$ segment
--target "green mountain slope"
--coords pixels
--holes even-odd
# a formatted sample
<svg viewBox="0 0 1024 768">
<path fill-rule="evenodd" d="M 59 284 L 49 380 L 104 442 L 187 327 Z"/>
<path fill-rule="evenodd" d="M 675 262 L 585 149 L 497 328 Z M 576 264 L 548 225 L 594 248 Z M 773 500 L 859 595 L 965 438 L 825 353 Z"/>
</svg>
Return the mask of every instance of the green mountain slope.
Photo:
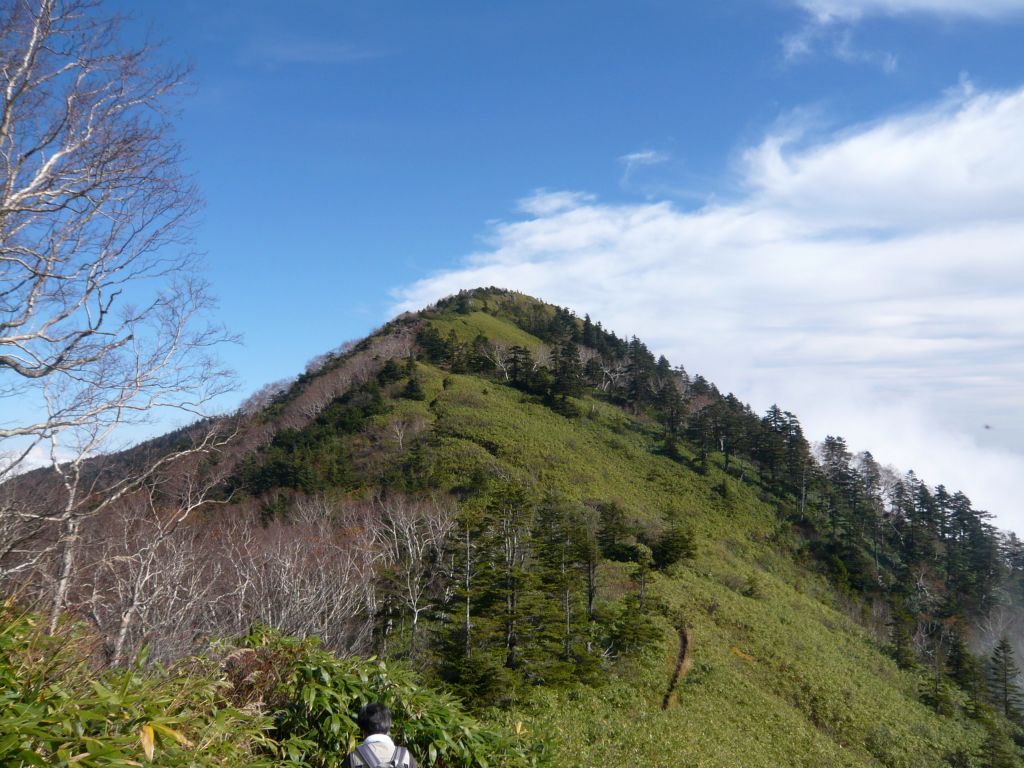
<svg viewBox="0 0 1024 768">
<path fill-rule="evenodd" d="M 562 358 L 550 329 L 560 321 L 579 329 L 584 322 L 528 297 L 492 289 L 464 293 L 433 309 L 398 319 L 353 349 L 336 354 L 266 404 L 255 420 L 273 435 L 239 464 L 235 492 L 261 503 L 267 517 L 287 516 L 294 494 L 340 493 L 357 500 L 373 493 L 451 499 L 461 515 L 453 538 L 480 536 L 478 547 L 496 547 L 500 509 L 513 492 L 528 515 L 529 549 L 515 570 L 521 601 L 516 650 L 501 644 L 510 588 L 497 583 L 497 554 L 463 570 L 485 582 L 473 596 L 473 643 L 459 635 L 457 578 L 452 577 L 425 615 L 420 648 L 411 648 L 405 632 L 390 638 L 386 653 L 411 660 L 425 677 L 450 686 L 484 717 L 525 728 L 544 740 L 555 765 L 588 766 L 611 763 L 659 766 L 862 766 L 1019 765 L 1011 724 L 959 684 L 944 655 L 929 668 L 927 654 L 908 660 L 892 606 L 908 604 L 892 585 L 885 600 L 851 582 L 866 549 L 847 534 L 836 533 L 835 506 L 819 491 L 812 511 L 796 483 L 784 484 L 773 465 L 734 454 L 701 443 L 699 427 L 674 427 L 662 392 L 634 402 L 589 384 L 560 390 Z M 571 519 L 603 526 L 591 614 L 585 609 L 587 584 L 577 547 L 572 578 L 560 583 L 549 533 Z M 488 357 L 517 354 L 512 347 L 531 351 L 532 380 L 502 370 Z M 886 555 L 873 578 L 883 583 L 908 560 Z M 669 558 L 664 541 L 681 530 L 687 556 Z M 831 514 L 833 535 L 816 538 L 798 511 L 826 531 Z M 692 426 L 700 419 L 692 389 L 684 419 Z M 458 548 L 452 547 L 450 572 L 459 574 Z M 613 520 L 621 524 L 620 541 L 607 532 Z"/>
</svg>

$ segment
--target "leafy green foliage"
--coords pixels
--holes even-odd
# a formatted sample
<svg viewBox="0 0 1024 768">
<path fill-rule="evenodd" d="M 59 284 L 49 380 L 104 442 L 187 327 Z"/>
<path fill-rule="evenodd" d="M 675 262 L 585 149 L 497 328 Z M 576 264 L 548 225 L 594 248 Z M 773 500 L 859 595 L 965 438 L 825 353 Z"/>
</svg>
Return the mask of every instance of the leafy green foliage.
<svg viewBox="0 0 1024 768">
<path fill-rule="evenodd" d="M 431 768 L 486 768 L 491 765 L 525 768 L 544 764 L 543 750 L 521 729 L 495 728 L 470 717 L 453 697 L 419 685 L 408 668 L 364 659 L 341 660 L 318 647 L 318 641 L 289 638 L 267 629 L 256 629 L 235 648 L 216 646 L 217 656 L 187 659 L 171 670 L 147 665 L 144 651 L 129 669 L 105 670 L 92 664 L 96 641 L 79 627 L 64 628 L 58 636 L 42 634 L 33 615 L 14 610 L 9 603 L 0 614 L 0 765 L 12 768 L 35 766 L 138 766 L 147 761 L 166 766 L 339 766 L 358 740 L 355 718 L 362 703 L 382 701 L 396 714 L 392 735 L 412 750 L 421 765 Z"/>
<path fill-rule="evenodd" d="M 34 766 L 137 766 L 156 757 L 163 766 L 269 766 L 270 762 L 256 754 L 266 742 L 264 718 L 231 706 L 224 698 L 224 685 L 214 664 L 188 660 L 173 669 L 145 669 L 144 651 L 131 667 L 121 670 L 99 670 L 90 660 L 96 650 L 94 640 L 77 628 L 65 628 L 55 637 L 39 631 L 36 618 L 13 608 L 10 601 L 0 613 L 0 765 L 11 768 Z"/>
<path fill-rule="evenodd" d="M 236 652 L 229 673 L 238 694 L 250 699 L 260 696 L 275 708 L 271 747 L 277 766 L 338 767 L 361 738 L 355 719 L 362 704 L 380 701 L 390 708 L 393 715 L 392 736 L 397 743 L 408 747 L 421 765 L 442 768 L 486 768 L 491 765 L 525 768 L 543 763 L 543 752 L 519 731 L 490 728 L 467 714 L 453 697 L 418 685 L 408 668 L 368 659 L 340 659 L 318 647 L 316 639 L 302 640 L 285 637 L 267 628 L 258 628 L 240 643 L 246 652 Z"/>
</svg>

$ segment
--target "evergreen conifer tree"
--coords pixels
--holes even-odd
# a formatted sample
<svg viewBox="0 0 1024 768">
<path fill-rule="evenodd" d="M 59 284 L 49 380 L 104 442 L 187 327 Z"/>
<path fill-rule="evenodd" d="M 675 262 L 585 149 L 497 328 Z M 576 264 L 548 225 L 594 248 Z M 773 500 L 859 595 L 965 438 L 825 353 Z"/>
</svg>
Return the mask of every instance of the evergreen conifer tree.
<svg viewBox="0 0 1024 768">
<path fill-rule="evenodd" d="M 966 687 L 970 680 L 972 663 L 973 659 L 961 632 L 953 631 L 946 657 L 946 669 L 949 676 L 952 680 L 962 687 Z"/>
<path fill-rule="evenodd" d="M 1014 744 L 1003 734 L 997 731 L 991 733 L 982 748 L 982 756 L 984 768 L 1017 768 L 1019 763 L 1015 756 Z"/>
<path fill-rule="evenodd" d="M 902 600 L 898 600 L 893 607 L 889 624 L 891 631 L 893 657 L 901 669 L 908 669 L 915 666 L 916 661 L 912 647 L 912 632 L 915 622 L 914 617 L 906 607 Z"/>
<path fill-rule="evenodd" d="M 600 505 L 600 523 L 597 537 L 601 552 L 604 557 L 615 560 L 629 560 L 628 554 L 622 540 L 630 534 L 630 529 L 623 508 L 615 502 L 610 502 Z"/>
<path fill-rule="evenodd" d="M 384 385 L 397 381 L 404 377 L 402 369 L 394 359 L 390 359 L 385 362 L 377 376 L 379 382 Z"/>
<path fill-rule="evenodd" d="M 1013 648 L 1008 639 L 1004 637 L 999 642 L 994 649 L 989 662 L 989 693 L 994 704 L 1008 719 L 1019 720 L 1021 716 L 1021 706 L 1024 701 L 1020 685 L 1016 682 L 1021 672 L 1014 662 Z"/>
<path fill-rule="evenodd" d="M 549 660 L 558 657 L 562 663 L 571 664 L 584 636 L 587 618 L 586 610 L 585 545 L 580 540 L 581 530 L 574 510 L 567 509 L 557 503 L 553 503 L 540 510 L 533 538 L 537 555 L 540 581 L 545 600 L 536 602 L 534 623 L 541 637 L 534 638 L 539 648 Z"/>
<path fill-rule="evenodd" d="M 406 399 L 421 401 L 426 399 L 426 394 L 418 377 L 412 376 L 402 391 L 402 397 Z"/>
<path fill-rule="evenodd" d="M 533 366 L 533 356 L 529 350 L 520 346 L 513 346 L 510 351 L 511 360 L 510 369 L 510 380 L 513 385 L 520 388 L 524 388 L 528 386 L 531 378 Z"/>
<path fill-rule="evenodd" d="M 583 391 L 584 381 L 584 372 L 577 345 L 570 339 L 564 342 L 557 348 L 555 361 L 553 393 L 563 398 L 568 397 L 580 397 Z"/>
<path fill-rule="evenodd" d="M 696 553 L 696 547 L 693 533 L 683 522 L 680 515 L 676 510 L 666 515 L 667 525 L 652 549 L 656 566 L 662 569 L 688 558 L 693 557 Z"/>
</svg>

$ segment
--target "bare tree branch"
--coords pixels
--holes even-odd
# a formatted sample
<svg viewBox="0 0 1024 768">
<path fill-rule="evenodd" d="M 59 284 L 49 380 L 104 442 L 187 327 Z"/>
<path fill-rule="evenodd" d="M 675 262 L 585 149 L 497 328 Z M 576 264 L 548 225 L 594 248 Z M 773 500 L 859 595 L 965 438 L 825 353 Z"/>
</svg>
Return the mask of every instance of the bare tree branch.
<svg viewBox="0 0 1024 768">
<path fill-rule="evenodd" d="M 188 93 L 189 66 L 164 63 L 159 44 L 147 40 L 134 49 L 120 43 L 123 16 L 105 11 L 100 0 L 0 0 L 0 398 L 18 398 L 17 416 L 0 424 L 0 485 L 5 491 L 0 507 L 0 580 L 33 572 L 51 587 L 53 623 L 64 609 L 82 545 L 83 523 L 138 491 L 175 461 L 210 452 L 209 432 L 194 445 L 113 476 L 95 458 L 111 451 L 124 426 L 154 421 L 170 407 L 203 418 L 206 402 L 233 387 L 233 378 L 215 357 L 215 347 L 234 338 L 209 318 L 215 308 L 192 246 L 192 226 L 202 201 L 193 180 L 181 169 L 181 148 L 171 132 L 178 99 Z M 22 476 L 31 458 L 46 445 L 51 472 L 40 493 L 25 493 L 34 484 Z M 59 557 L 55 572 L 41 568 L 51 553 Z"/>
</svg>

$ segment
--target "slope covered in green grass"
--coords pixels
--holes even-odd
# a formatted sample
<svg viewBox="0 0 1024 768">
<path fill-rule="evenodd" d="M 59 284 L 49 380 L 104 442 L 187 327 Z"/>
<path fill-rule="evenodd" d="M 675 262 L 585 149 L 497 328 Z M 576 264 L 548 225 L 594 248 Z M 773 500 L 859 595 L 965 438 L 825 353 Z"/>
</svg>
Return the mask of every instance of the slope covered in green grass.
<svg viewBox="0 0 1024 768">
<path fill-rule="evenodd" d="M 793 525 L 793 510 L 805 500 L 783 491 L 765 467 L 726 466 L 727 457 L 670 434 L 650 413 L 591 388 L 557 396 L 557 381 L 541 394 L 486 369 L 480 345 L 492 343 L 538 351 L 543 329 L 561 311 L 509 292 L 479 291 L 385 327 L 382 334 L 431 334 L 433 349 L 413 351 L 419 362 L 402 361 L 402 374 L 380 374 L 356 396 L 346 395 L 304 427 L 287 431 L 248 465 L 246 478 L 263 477 L 259 488 L 274 487 L 274 477 L 304 478 L 289 487 L 308 493 L 331 489 L 356 497 L 369 492 L 451 495 L 464 510 L 487 508 L 488 489 L 497 477 L 526 489 L 535 506 L 622 510 L 630 528 L 629 546 L 656 540 L 672 521 L 683 521 L 696 546 L 695 555 L 658 570 L 645 569 L 639 559 L 605 557 L 597 572 L 597 604 L 613 611 L 635 604 L 657 630 L 655 638 L 634 653 L 600 652 L 600 674 L 583 682 L 527 685 L 522 674 L 493 707 L 469 700 L 482 716 L 513 726 L 521 722 L 545 743 L 555 765 L 746 766 L 944 766 L 1021 765 L 1009 736 L 1015 728 L 943 676 L 940 697 L 923 695 L 940 676 L 924 664 L 896 663 L 886 627 L 887 614 L 841 579 L 830 584 L 827 567 L 809 557 L 806 533 Z M 444 683 L 443 649 L 416 657 L 423 674 Z M 686 665 L 671 695 L 667 695 L 677 662 L 681 629 L 689 644 Z M 427 626 L 437 639 L 450 631 L 442 615 Z M 400 440 L 387 437 L 396 423 L 415 425 Z M 416 379 L 422 393 L 409 398 L 407 379 Z M 341 482 L 325 466 L 348 466 Z M 270 479 L 259 474 L 270 464 L 279 468 Z"/>
<path fill-rule="evenodd" d="M 795 565 L 783 551 L 789 542 L 771 504 L 758 500 L 756 489 L 716 470 L 704 475 L 659 454 L 658 431 L 599 401 L 583 401 L 587 416 L 569 420 L 509 389 L 475 377 L 425 371 L 438 461 L 453 486 L 466 482 L 477 469 L 498 466 L 530 475 L 539 484 L 570 500 L 616 500 L 643 522 L 656 525 L 665 509 L 679 508 L 698 534 L 698 557 L 658 576 L 652 589 L 668 616 L 683 622 L 690 637 L 694 666 L 666 711 L 661 709 L 677 650 L 672 620 L 662 619 L 665 642 L 600 688 L 527 696 L 532 705 L 514 708 L 515 716 L 542 722 L 558 764 L 586 766 L 629 761 L 658 766 L 885 765 L 896 766 L 945 765 L 947 756 L 980 752 L 987 735 L 981 725 L 936 714 L 919 701 L 920 674 L 900 671 L 875 638 L 846 615 L 841 598 L 819 577 Z M 606 586 L 629 577 L 632 568 L 614 565 L 602 573 Z"/>
</svg>

